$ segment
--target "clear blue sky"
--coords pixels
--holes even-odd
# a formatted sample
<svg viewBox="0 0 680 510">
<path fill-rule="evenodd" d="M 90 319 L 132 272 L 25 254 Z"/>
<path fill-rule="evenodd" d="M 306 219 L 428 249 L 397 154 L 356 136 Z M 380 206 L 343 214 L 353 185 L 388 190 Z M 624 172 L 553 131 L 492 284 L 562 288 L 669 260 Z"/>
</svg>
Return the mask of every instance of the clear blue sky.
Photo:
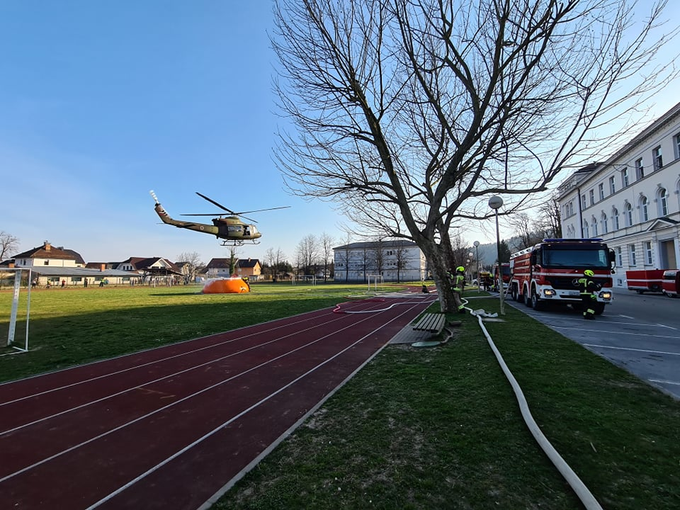
<svg viewBox="0 0 680 510">
<path fill-rule="evenodd" d="M 159 224 L 149 192 L 153 188 L 170 215 L 217 210 L 195 194 L 196 190 L 237 211 L 289 205 L 291 209 L 255 214 L 262 236 L 260 245 L 239 247 L 239 257 L 262 258 L 269 247 L 280 248 L 292 260 L 297 243 L 307 234 L 343 237 L 337 226 L 346 221 L 324 202 L 309 203 L 286 193 L 272 159 L 275 131 L 282 120 L 275 115 L 272 88 L 274 57 L 268 38 L 272 25 L 271 2 L 152 0 L 131 2 L 0 0 L 0 169 L 3 191 L 0 206 L 0 229 L 19 238 L 22 252 L 46 241 L 78 251 L 88 261 L 116 261 L 132 256 L 162 256 L 174 260 L 181 252 L 198 252 L 204 261 L 229 253 L 214 237 Z"/>
<path fill-rule="evenodd" d="M 324 202 L 308 202 L 286 193 L 271 156 L 277 128 L 284 121 L 276 116 L 272 88 L 274 57 L 268 37 L 272 27 L 271 2 L 263 0 L 237 2 L 221 0 L 154 0 L 109 2 L 85 0 L 0 0 L 0 181 L 3 185 L 0 203 L 0 229 L 20 238 L 20 252 L 41 245 L 44 240 L 79 252 L 86 261 L 117 261 L 132 256 L 161 256 L 174 260 L 182 252 L 198 252 L 204 262 L 229 254 L 214 237 L 159 224 L 148 190 L 154 189 L 167 211 L 177 218 L 181 213 L 212 212 L 214 208 L 195 194 L 196 190 L 237 211 L 289 205 L 290 209 L 257 214 L 258 228 L 263 234 L 260 245 L 239 247 L 238 256 L 263 259 L 267 248 L 282 249 L 292 262 L 296 246 L 305 235 L 328 233 L 341 244 L 346 238 L 339 226 L 347 221 Z M 677 101 L 677 87 L 670 87 L 653 110 L 658 117 Z M 488 243 L 496 238 L 491 223 L 472 238 Z M 677 24 L 680 2 L 671 2 L 666 16 Z"/>
</svg>

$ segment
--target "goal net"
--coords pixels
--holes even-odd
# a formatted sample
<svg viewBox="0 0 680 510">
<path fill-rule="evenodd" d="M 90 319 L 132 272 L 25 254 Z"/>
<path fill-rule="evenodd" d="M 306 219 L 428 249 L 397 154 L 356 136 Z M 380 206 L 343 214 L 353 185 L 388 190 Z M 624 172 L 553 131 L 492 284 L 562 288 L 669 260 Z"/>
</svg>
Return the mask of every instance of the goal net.
<svg viewBox="0 0 680 510">
<path fill-rule="evenodd" d="M 368 289 L 368 291 L 370 291 L 372 287 L 376 291 L 378 290 L 378 286 L 383 284 L 383 276 L 381 275 L 377 275 L 373 274 L 375 275 L 367 275 Z"/>
<path fill-rule="evenodd" d="M 11 294 L 4 293 L 0 298 L 0 347 L 0 356 L 17 352 L 28 352 L 29 335 L 30 297 L 32 281 L 32 271 L 28 268 L 1 268 L 0 273 L 0 288 L 12 290 Z"/>
</svg>

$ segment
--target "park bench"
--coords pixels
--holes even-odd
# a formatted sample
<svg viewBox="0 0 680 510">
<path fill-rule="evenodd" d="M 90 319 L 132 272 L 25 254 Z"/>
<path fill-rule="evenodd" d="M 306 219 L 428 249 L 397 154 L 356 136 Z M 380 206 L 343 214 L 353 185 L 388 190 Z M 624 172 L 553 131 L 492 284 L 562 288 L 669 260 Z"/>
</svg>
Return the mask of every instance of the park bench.
<svg viewBox="0 0 680 510">
<path fill-rule="evenodd" d="M 436 334 L 441 333 L 446 323 L 446 316 L 442 313 L 426 313 L 419 319 L 413 327 L 414 330 L 419 331 L 427 331 Z"/>
</svg>

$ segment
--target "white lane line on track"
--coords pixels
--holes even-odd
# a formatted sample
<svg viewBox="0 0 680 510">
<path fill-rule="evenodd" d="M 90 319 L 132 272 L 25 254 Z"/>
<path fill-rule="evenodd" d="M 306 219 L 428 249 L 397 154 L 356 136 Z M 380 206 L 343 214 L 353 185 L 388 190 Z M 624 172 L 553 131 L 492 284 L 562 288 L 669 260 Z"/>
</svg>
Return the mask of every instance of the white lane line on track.
<svg viewBox="0 0 680 510">
<path fill-rule="evenodd" d="M 365 335 L 330 358 L 324 361 L 279 389 L 257 402 L 247 409 L 243 411 L 185 447 L 155 466 L 151 468 L 137 477 L 87 508 L 87 510 L 91 510 L 103 504 L 155 471 L 159 469 L 179 456 L 213 435 L 223 428 L 235 421 L 273 397 L 285 390 L 326 364 L 355 346 L 404 314 L 408 310 Z"/>
<path fill-rule="evenodd" d="M 298 321 L 242 336 L 200 348 L 148 362 L 87 379 L 32 394 L 6 402 L 0 403 L 0 407 L 39 396 L 55 392 L 60 390 L 69 388 L 110 377 L 151 365 L 178 358 L 195 353 L 221 346 L 253 336 L 272 331 L 291 325 L 297 324 L 301 322 L 305 322 L 310 319 Z M 205 338 L 221 334 L 222 333 L 215 333 L 217 334 L 186 341 L 188 342 Z M 140 355 L 144 352 L 140 352 L 127 355 L 128 356 Z"/>
<path fill-rule="evenodd" d="M 94 400 L 84 403 L 18 426 L 14 428 L 0 431 L 0 436 L 11 433 L 16 431 L 39 423 L 86 407 L 124 394 L 151 384 L 159 382 L 223 360 L 261 347 L 266 346 L 321 326 L 326 326 L 337 321 L 343 320 L 342 316 L 310 327 L 302 330 L 298 330 L 293 333 L 223 356 L 211 359 L 198 365 L 194 365 L 179 371 L 152 380 L 148 380 L 135 386 L 127 388 Z M 308 322 L 308 320 L 303 320 L 243 336 L 216 344 L 220 346 L 239 340 L 269 332 L 274 331 L 283 327 Z M 162 362 L 186 355 L 186 353 L 162 359 Z M 190 351 L 189 353 L 199 352 L 214 346 L 210 346 Z M 114 372 L 105 376 L 107 377 L 115 374 L 124 373 L 130 369 L 126 369 L 118 372 Z M 149 364 L 144 364 L 132 368 L 137 368 L 145 366 Z M 98 377 L 87 380 L 92 381 L 102 378 Z M 79 383 L 76 383 L 65 387 L 74 386 Z M 24 400 L 22 398 L 14 401 Z"/>
<path fill-rule="evenodd" d="M 655 354 L 659 354 L 675 356 L 680 356 L 680 352 L 672 352 L 652 350 L 632 348 L 619 347 L 591 344 L 584 343 L 583 345 L 588 347 L 610 349 L 615 350 L 619 350 L 639 352 Z"/>
<path fill-rule="evenodd" d="M 374 317 L 371 316 L 364 319 L 356 321 L 349 325 L 337 331 L 332 332 L 308 343 L 260 364 L 250 368 L 249 369 L 182 398 L 172 403 L 141 416 L 135 419 L 66 449 L 31 465 L 25 467 L 0 479 L 1 483 L 23 473 L 61 456 L 109 435 L 137 422 L 168 409 L 174 406 L 240 377 L 246 374 L 319 342 L 333 335 L 355 326 Z M 399 317 L 408 311 L 408 310 L 396 317 Z M 421 302 L 416 305 L 422 305 Z M 380 329 L 378 328 L 371 333 Z"/>
</svg>

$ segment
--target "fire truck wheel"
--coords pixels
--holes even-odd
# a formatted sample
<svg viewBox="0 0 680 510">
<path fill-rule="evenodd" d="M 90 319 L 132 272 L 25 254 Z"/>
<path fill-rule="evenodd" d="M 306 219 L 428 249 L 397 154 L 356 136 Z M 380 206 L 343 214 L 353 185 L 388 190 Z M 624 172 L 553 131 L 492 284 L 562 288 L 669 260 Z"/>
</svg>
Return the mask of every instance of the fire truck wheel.
<svg viewBox="0 0 680 510">
<path fill-rule="evenodd" d="M 605 309 L 605 304 L 603 303 L 595 303 L 593 308 L 595 313 L 595 315 L 602 315 Z"/>
<path fill-rule="evenodd" d="M 526 288 L 525 287 L 523 295 L 523 299 L 525 306 L 530 307 L 531 307 L 531 299 L 529 294 L 529 290 Z"/>
<path fill-rule="evenodd" d="M 519 301 L 518 292 L 518 290 L 516 286 L 513 286 L 512 288 L 511 295 L 512 299 L 516 302 Z"/>
<path fill-rule="evenodd" d="M 533 292 L 532 290 L 531 301 L 531 306 L 534 310 L 539 311 L 543 310 L 545 307 L 545 303 L 541 301 L 539 297 L 534 290 Z"/>
</svg>

